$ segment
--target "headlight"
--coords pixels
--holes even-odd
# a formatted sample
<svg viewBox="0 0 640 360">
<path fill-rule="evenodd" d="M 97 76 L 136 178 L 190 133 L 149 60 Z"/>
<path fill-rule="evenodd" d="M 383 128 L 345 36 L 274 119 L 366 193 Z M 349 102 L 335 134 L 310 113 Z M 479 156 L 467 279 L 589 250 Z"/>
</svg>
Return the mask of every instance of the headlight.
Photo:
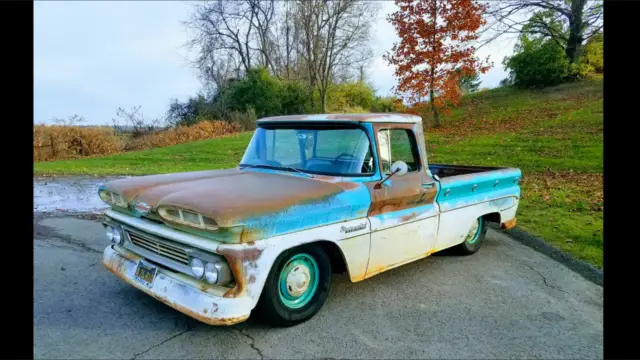
<svg viewBox="0 0 640 360">
<path fill-rule="evenodd" d="M 205 230 L 217 230 L 218 228 L 217 223 L 211 218 L 207 217 L 195 212 L 181 209 L 166 207 L 158 207 L 158 213 L 164 220 Z"/>
<path fill-rule="evenodd" d="M 106 231 L 106 236 L 108 241 L 113 241 L 114 235 L 113 237 L 115 229 L 111 226 L 107 226 Z"/>
<path fill-rule="evenodd" d="M 109 205 L 115 205 L 120 207 L 127 208 L 127 204 L 124 200 L 121 195 L 111 191 L 101 188 L 98 192 L 100 199 Z"/>
<path fill-rule="evenodd" d="M 191 270 L 194 276 L 199 279 L 204 275 L 205 270 L 203 261 L 197 258 L 192 258 L 190 262 L 190 264 Z"/>
<path fill-rule="evenodd" d="M 218 270 L 214 264 L 212 263 L 207 263 L 205 266 L 204 273 L 206 281 L 211 284 L 215 284 L 217 282 L 218 278 Z"/>
<path fill-rule="evenodd" d="M 107 239 L 115 244 L 121 244 L 122 240 L 122 233 L 119 227 L 109 226 L 108 225 L 106 229 L 106 235 Z"/>
</svg>

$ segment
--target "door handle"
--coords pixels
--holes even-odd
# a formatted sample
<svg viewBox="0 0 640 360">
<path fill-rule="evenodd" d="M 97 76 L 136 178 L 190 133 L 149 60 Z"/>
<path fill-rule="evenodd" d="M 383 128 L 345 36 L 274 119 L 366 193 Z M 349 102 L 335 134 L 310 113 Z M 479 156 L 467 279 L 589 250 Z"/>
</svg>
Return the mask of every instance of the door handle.
<svg viewBox="0 0 640 360">
<path fill-rule="evenodd" d="M 430 189 L 434 187 L 435 186 L 435 182 L 432 182 L 428 183 L 422 183 L 422 187 L 425 189 Z"/>
</svg>

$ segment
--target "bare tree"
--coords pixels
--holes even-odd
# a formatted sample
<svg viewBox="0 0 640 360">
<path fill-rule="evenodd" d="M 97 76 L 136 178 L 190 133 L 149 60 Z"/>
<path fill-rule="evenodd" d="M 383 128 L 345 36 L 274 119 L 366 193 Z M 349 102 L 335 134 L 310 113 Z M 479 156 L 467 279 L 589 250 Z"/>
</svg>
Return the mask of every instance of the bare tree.
<svg viewBox="0 0 640 360">
<path fill-rule="evenodd" d="M 565 54 L 571 63 L 579 63 L 583 44 L 592 36 L 603 29 L 603 10 L 602 1 L 574 0 L 559 1 L 555 0 L 508 0 L 504 1 L 488 1 L 489 8 L 487 12 L 488 24 L 484 31 L 488 36 L 481 46 L 498 38 L 505 34 L 524 33 L 552 39 L 565 50 Z"/>
<path fill-rule="evenodd" d="M 327 1 L 323 0 L 298 0 L 297 5 L 299 20 L 302 26 L 301 43 L 303 50 L 301 54 L 307 69 L 309 85 L 319 91 L 321 102 L 321 111 L 326 112 L 326 97 L 329 86 L 335 78 L 337 69 L 346 74 L 353 71 L 356 76 L 359 65 L 366 62 L 371 57 L 370 38 L 370 20 L 375 17 L 377 8 L 376 4 L 371 2 L 344 0 Z"/>
<path fill-rule="evenodd" d="M 274 31 L 274 21 L 276 17 L 276 5 L 275 0 L 255 0 L 229 1 L 215 0 L 201 4 L 195 5 L 193 14 L 186 24 L 193 34 L 187 45 L 192 49 L 197 50 L 198 54 L 194 64 L 199 70 L 204 83 L 213 83 L 217 87 L 221 87 L 225 79 L 238 78 L 253 66 L 259 65 L 266 66 L 271 72 L 276 73 L 273 60 L 276 44 Z"/>
<path fill-rule="evenodd" d="M 117 111 L 117 115 L 121 120 L 112 119 L 113 123 L 113 127 L 116 132 L 125 133 L 130 132 L 134 138 L 139 137 L 159 129 L 163 120 L 159 118 L 149 120 L 145 119 L 143 114 L 140 110 L 142 106 L 137 106 L 129 110 L 119 107 Z M 125 123 L 121 125 L 121 121 Z"/>
<path fill-rule="evenodd" d="M 222 88 L 232 79 L 241 78 L 252 66 L 265 66 L 272 75 L 290 80 L 305 81 L 311 89 L 316 89 L 320 95 L 322 112 L 326 112 L 326 98 L 329 85 L 337 80 L 355 79 L 359 77 L 362 68 L 372 56 L 370 41 L 370 24 L 378 8 L 376 3 L 359 0 L 301 0 L 280 2 L 273 0 L 255 0 L 229 1 L 216 0 L 195 6 L 193 15 L 186 23 L 194 33 L 188 44 L 199 52 L 194 65 L 199 69 L 202 82 L 209 93 Z"/>
</svg>

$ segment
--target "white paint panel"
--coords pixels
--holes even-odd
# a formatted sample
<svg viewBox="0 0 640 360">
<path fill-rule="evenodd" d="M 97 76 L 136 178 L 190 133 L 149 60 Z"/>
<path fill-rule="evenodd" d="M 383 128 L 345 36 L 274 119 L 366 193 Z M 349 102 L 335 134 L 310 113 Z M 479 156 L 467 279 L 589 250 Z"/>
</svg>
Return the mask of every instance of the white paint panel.
<svg viewBox="0 0 640 360">
<path fill-rule="evenodd" d="M 500 213 L 502 222 L 510 218 L 501 217 L 503 213 L 507 216 L 511 214 L 515 215 L 517 204 L 505 211 L 501 211 L 501 207 L 504 203 L 503 199 L 497 199 L 499 200 L 489 201 L 483 203 L 472 205 L 441 213 L 440 218 L 439 230 L 437 236 L 436 247 L 439 251 L 454 246 L 463 242 L 471 228 L 474 221 L 481 216 L 493 213 Z"/>
<path fill-rule="evenodd" d="M 350 276 L 360 281 L 364 276 L 358 272 L 364 267 L 369 255 L 370 222 L 367 217 L 310 229 L 294 233 L 282 235 L 258 241 L 251 245 L 245 244 L 221 244 L 218 250 L 227 249 L 241 249 L 256 248 L 262 251 L 259 258 L 254 262 L 245 261 L 244 266 L 245 278 L 254 280 L 247 283 L 247 294 L 252 300 L 252 309 L 256 305 L 272 266 L 278 256 L 285 250 L 305 244 L 321 241 L 328 241 L 337 245 L 343 253 Z M 352 231 L 349 229 L 358 229 Z"/>
<path fill-rule="evenodd" d="M 410 222 L 404 222 L 392 227 L 387 227 L 382 230 L 372 232 L 371 237 L 371 247 L 369 263 L 367 269 L 366 278 L 381 272 L 402 264 L 412 259 L 416 259 L 426 256 L 432 252 L 434 246 L 438 224 L 438 216 L 431 217 Z M 375 221 L 379 226 L 381 220 L 371 217 L 372 225 Z"/>
</svg>

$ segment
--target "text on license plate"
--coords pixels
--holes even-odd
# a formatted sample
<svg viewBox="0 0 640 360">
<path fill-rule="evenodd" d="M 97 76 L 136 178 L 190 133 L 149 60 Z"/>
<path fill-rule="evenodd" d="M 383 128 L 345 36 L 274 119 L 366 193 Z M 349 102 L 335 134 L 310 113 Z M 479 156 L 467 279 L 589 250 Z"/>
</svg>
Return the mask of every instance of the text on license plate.
<svg viewBox="0 0 640 360">
<path fill-rule="evenodd" d="M 137 266 L 134 277 L 139 282 L 148 287 L 151 287 L 155 278 L 157 272 L 157 268 L 153 265 L 145 264 L 144 262 L 140 261 Z"/>
</svg>

